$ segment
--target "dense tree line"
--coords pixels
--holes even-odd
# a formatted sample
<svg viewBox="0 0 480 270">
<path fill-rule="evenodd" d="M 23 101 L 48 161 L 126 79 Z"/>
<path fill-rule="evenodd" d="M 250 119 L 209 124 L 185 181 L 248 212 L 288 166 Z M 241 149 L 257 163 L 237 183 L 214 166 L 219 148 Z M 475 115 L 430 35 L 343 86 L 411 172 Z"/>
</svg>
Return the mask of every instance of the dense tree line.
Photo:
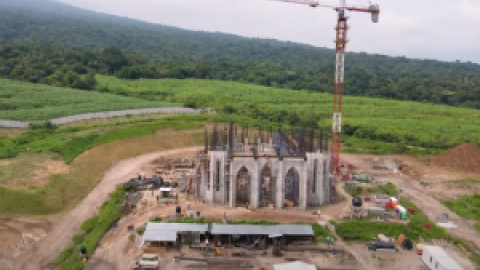
<svg viewBox="0 0 480 270">
<path fill-rule="evenodd" d="M 48 58 L 43 52 L 32 58 L 23 43 L 15 53 L 3 53 L 2 62 L 11 61 L 2 65 L 1 75 L 6 77 L 85 89 L 91 89 L 94 83 L 91 73 L 113 73 L 122 78 L 136 79 L 141 78 L 196 78 L 238 81 L 294 89 L 305 89 L 322 92 L 332 92 L 335 54 L 333 50 L 288 42 L 245 38 L 227 34 L 195 32 L 86 11 L 53 1 L 43 0 L 5 0 L 0 3 L 0 40 L 7 42 L 29 39 L 39 41 L 50 50 Z M 469 63 L 453 63 L 430 60 L 415 60 L 402 57 L 392 57 L 359 53 L 347 53 L 345 94 L 439 103 L 480 108 L 480 65 Z M 56 60 L 50 59 L 53 53 Z"/>
</svg>

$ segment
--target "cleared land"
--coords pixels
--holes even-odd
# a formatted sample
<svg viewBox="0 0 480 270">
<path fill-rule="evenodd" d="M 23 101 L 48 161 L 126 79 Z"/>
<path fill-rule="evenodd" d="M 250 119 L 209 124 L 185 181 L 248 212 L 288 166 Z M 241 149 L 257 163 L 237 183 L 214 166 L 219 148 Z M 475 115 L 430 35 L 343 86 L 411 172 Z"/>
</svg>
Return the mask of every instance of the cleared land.
<svg viewBox="0 0 480 270">
<path fill-rule="evenodd" d="M 53 160 L 50 155 L 44 154 L 32 154 L 23 154 L 16 158 L 8 160 L 0 160 L 0 186 L 12 188 L 28 188 L 34 190 L 38 187 L 42 187 L 48 183 L 53 175 L 58 174 L 64 174 L 68 172 L 68 167 L 62 160 Z"/>
<path fill-rule="evenodd" d="M 158 101 L 153 102 L 135 98 L 96 92 L 78 90 L 16 81 L 4 79 L 0 79 L 0 119 L 25 120 L 25 121 L 50 119 L 82 113 L 119 110 L 145 108 L 166 107 L 178 106 L 181 105 L 168 102 Z"/>
<path fill-rule="evenodd" d="M 480 141 L 480 111 L 476 110 L 423 103 L 407 102 L 391 100 L 359 97 L 345 96 L 342 117 L 343 125 L 342 134 L 351 138 L 345 138 L 345 149 L 353 145 L 358 149 L 365 148 L 373 149 L 373 153 L 391 152 L 406 153 L 413 150 L 410 146 L 447 149 L 461 143 L 466 139 L 476 142 Z M 314 117 L 323 126 L 331 127 L 332 96 L 328 94 L 316 93 L 305 91 L 298 91 L 231 82 L 203 80 L 177 80 L 173 79 L 128 81 L 105 76 L 98 76 L 99 85 L 107 85 L 112 93 L 125 93 L 130 96 L 147 97 L 152 100 L 173 100 L 186 103 L 191 102 L 203 107 L 211 107 L 218 110 L 232 113 L 224 119 L 238 116 L 237 119 L 256 119 L 253 123 L 271 126 L 273 122 L 298 122 L 293 113 L 305 120 Z M 373 141 L 379 141 L 385 144 L 379 144 Z"/>
</svg>

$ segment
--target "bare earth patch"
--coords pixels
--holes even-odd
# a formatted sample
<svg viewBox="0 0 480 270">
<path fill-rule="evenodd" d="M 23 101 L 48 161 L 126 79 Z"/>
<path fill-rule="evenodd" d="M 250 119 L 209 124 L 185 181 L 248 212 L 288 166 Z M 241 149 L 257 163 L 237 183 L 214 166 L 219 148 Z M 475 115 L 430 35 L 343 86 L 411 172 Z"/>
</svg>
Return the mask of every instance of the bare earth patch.
<svg viewBox="0 0 480 270">
<path fill-rule="evenodd" d="M 7 128 L 0 128 L 0 136 L 14 136 L 19 135 L 25 131 L 21 129 Z"/>
<path fill-rule="evenodd" d="M 9 188 L 25 188 L 29 186 L 41 187 L 47 184 L 55 174 L 63 174 L 69 172 L 69 167 L 62 161 L 52 160 L 48 155 L 38 154 L 25 154 L 13 159 L 0 161 L 0 185 Z"/>
</svg>

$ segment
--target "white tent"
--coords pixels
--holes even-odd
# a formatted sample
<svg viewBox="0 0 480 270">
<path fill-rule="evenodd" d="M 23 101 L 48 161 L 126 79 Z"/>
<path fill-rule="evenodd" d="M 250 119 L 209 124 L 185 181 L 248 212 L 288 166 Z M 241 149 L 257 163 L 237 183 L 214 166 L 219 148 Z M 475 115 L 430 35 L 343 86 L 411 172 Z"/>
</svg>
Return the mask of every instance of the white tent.
<svg viewBox="0 0 480 270">
<path fill-rule="evenodd" d="M 300 262 L 296 261 L 298 262 L 287 263 L 285 264 L 280 264 L 274 265 L 274 270 L 317 270 L 317 268 L 313 265 L 311 265 Z"/>
</svg>

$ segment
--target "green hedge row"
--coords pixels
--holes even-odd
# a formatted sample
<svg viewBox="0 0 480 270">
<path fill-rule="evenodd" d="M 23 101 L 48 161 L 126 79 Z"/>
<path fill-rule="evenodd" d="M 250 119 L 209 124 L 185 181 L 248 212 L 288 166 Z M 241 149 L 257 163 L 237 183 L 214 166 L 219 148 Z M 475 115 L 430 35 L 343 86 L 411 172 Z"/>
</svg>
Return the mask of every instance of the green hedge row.
<svg viewBox="0 0 480 270">
<path fill-rule="evenodd" d="M 101 206 L 99 215 L 88 219 L 82 223 L 81 228 L 85 234 L 83 235 L 76 235 L 72 238 L 73 244 L 62 251 L 56 259 L 56 263 L 60 268 L 60 270 L 80 270 L 84 269 L 84 265 L 79 256 L 81 245 L 87 249 L 87 256 L 91 256 L 93 253 L 103 235 L 110 229 L 111 225 L 121 217 L 121 204 L 125 194 L 124 187 L 120 187 L 111 194 L 109 199 Z"/>
</svg>

